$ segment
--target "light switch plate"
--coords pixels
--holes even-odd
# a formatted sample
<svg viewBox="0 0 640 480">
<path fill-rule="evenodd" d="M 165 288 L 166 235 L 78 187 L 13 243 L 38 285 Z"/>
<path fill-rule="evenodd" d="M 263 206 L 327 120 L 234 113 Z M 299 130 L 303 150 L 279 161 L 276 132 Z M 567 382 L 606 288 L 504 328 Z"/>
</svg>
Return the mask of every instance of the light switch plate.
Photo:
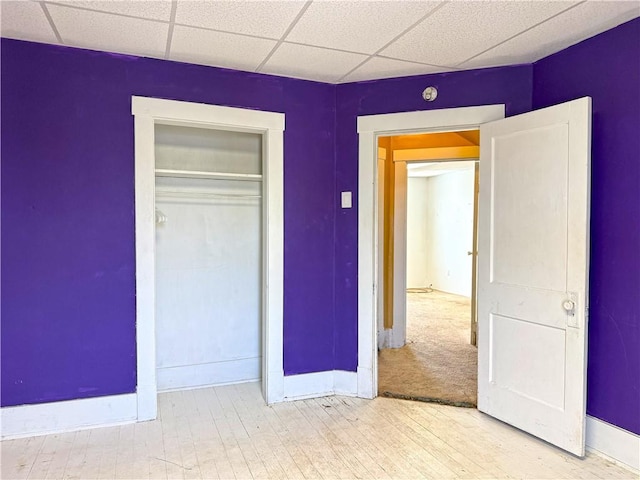
<svg viewBox="0 0 640 480">
<path fill-rule="evenodd" d="M 350 191 L 344 191 L 342 192 L 341 193 L 341 204 L 342 208 L 352 208 L 352 192 Z"/>
</svg>

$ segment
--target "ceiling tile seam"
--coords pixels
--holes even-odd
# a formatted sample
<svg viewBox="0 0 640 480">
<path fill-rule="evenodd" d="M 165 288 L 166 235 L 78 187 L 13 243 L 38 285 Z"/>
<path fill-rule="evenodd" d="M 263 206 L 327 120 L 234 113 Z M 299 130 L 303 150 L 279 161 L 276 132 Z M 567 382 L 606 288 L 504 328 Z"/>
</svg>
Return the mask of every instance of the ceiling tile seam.
<svg viewBox="0 0 640 480">
<path fill-rule="evenodd" d="M 42 4 L 46 4 L 68 9 L 80 10 L 95 13 L 100 13 L 105 15 L 109 15 L 134 19 L 147 21 L 157 23 L 161 23 L 165 24 L 169 23 L 169 20 L 163 20 L 132 15 L 125 14 L 116 12 L 111 12 L 83 7 L 75 5 L 63 4 L 57 2 L 47 1 L 43 1 Z"/>
<path fill-rule="evenodd" d="M 448 1 L 444 1 L 439 4 L 434 8 L 421 17 L 419 20 L 415 22 L 376 51 L 372 53 L 369 57 L 364 60 L 337 80 L 337 84 L 341 82 L 347 77 L 368 62 L 378 54 L 400 38 L 416 27 L 422 22 L 432 15 L 441 8 L 448 3 Z"/>
<path fill-rule="evenodd" d="M 39 2 L 39 3 L 52 5 L 63 8 L 79 10 L 95 13 L 100 13 L 106 15 L 128 18 L 164 24 L 168 24 L 172 23 L 176 26 L 184 27 L 214 32 L 240 36 L 257 39 L 268 40 L 279 40 L 278 38 L 272 37 L 248 34 L 244 33 L 206 27 L 178 22 L 175 21 L 175 15 L 172 9 L 171 18 L 168 20 L 163 20 L 126 14 L 95 9 L 75 5 L 63 4 L 48 0 Z M 297 23 L 297 18 L 292 21 Z M 289 30 L 284 33 L 288 34 Z M 310 5 L 311 1 L 308 2 Z"/>
<path fill-rule="evenodd" d="M 444 65 L 434 64 L 413 60 L 407 60 L 396 57 L 394 57 L 378 54 L 373 55 L 379 58 L 399 61 L 412 64 L 419 65 L 434 67 L 439 68 L 446 69 L 461 70 L 454 66 L 448 65 Z"/>
<path fill-rule="evenodd" d="M 344 53 L 354 54 L 364 56 L 368 56 L 372 54 L 360 51 L 355 51 L 324 46 L 320 46 L 301 42 L 289 41 L 283 41 L 282 43 L 293 45 L 302 46 L 320 49 Z"/>
<path fill-rule="evenodd" d="M 172 0 L 169 27 L 167 35 L 167 40 L 164 59 L 169 59 L 171 48 L 173 34 L 175 25 L 175 21 L 177 9 L 177 0 Z"/>
<path fill-rule="evenodd" d="M 534 29 L 543 24 L 585 3 L 588 0 L 583 0 L 557 13 L 527 28 L 496 44 L 476 54 L 457 64 L 456 67 L 459 67 L 468 62 L 498 47 L 529 31 Z"/>
<path fill-rule="evenodd" d="M 54 34 L 56 38 L 60 44 L 64 45 L 64 41 L 63 41 L 61 36 L 45 3 L 43 2 L 39 2 L 39 3 L 48 22 L 53 31 Z"/>
<path fill-rule="evenodd" d="M 260 72 L 261 70 L 270 59 L 284 41 L 289 34 L 298 22 L 306 12 L 312 3 L 312 0 L 308 0 L 298 13 L 294 19 L 286 30 L 276 44 L 266 56 L 264 60 L 256 67 L 255 72 Z"/>
<path fill-rule="evenodd" d="M 186 24 L 178 22 L 174 22 L 175 26 L 185 27 L 188 28 L 207 31 L 245 37 L 264 40 L 277 41 L 279 38 L 270 37 L 248 34 L 247 33 L 235 32 L 224 30 L 205 27 Z M 167 23 L 166 21 L 161 23 Z"/>
<path fill-rule="evenodd" d="M 184 27 L 201 30 L 245 37 L 256 39 L 273 41 L 279 39 L 272 37 L 262 36 L 230 31 L 199 26 L 176 22 L 175 21 L 175 14 L 173 11 L 173 6 L 170 20 L 162 20 L 118 13 L 92 9 L 83 7 L 75 6 L 48 1 L 41 1 L 40 4 L 47 4 L 65 8 L 87 11 L 88 12 L 99 13 L 112 16 L 128 18 L 162 24 L 172 24 L 176 26 Z"/>
</svg>

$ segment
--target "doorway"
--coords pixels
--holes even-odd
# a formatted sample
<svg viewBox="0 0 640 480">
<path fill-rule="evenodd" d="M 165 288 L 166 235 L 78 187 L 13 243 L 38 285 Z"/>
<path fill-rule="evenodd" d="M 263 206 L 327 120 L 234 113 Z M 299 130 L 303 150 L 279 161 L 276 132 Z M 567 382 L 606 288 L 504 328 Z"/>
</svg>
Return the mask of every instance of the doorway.
<svg viewBox="0 0 640 480">
<path fill-rule="evenodd" d="M 467 130 L 382 137 L 378 139 L 378 236 L 383 239 L 378 272 L 381 289 L 378 298 L 378 395 L 471 407 L 476 405 L 477 377 L 477 350 L 472 344 L 475 316 L 475 291 L 475 237 L 477 218 L 477 159 L 479 155 L 479 130 Z"/>
<path fill-rule="evenodd" d="M 156 235 L 155 188 L 156 170 L 155 133 L 156 125 L 165 125 L 256 134 L 260 136 L 262 157 L 262 196 L 261 219 L 263 239 L 261 249 L 261 314 L 263 326 L 260 340 L 262 392 L 267 403 L 282 402 L 284 395 L 283 344 L 283 148 L 284 114 L 135 96 L 131 99 L 135 133 L 135 210 L 136 244 L 136 318 L 137 378 L 136 397 L 138 421 L 155 419 L 157 415 L 156 314 Z"/>
<path fill-rule="evenodd" d="M 591 99 L 587 97 L 504 119 L 504 107 L 478 107 L 359 117 L 359 275 L 358 370 L 359 392 L 376 395 L 377 367 L 374 338 L 378 289 L 378 264 L 376 149 L 378 137 L 413 131 L 452 131 L 454 126 L 481 127 L 482 146 L 480 172 L 482 179 L 478 236 L 479 263 L 478 268 L 478 409 L 579 456 L 584 455 L 585 446 L 587 303 L 588 294 L 589 192 Z"/>
<path fill-rule="evenodd" d="M 414 134 L 418 133 L 456 131 L 476 129 L 483 123 L 504 118 L 504 105 L 492 105 L 486 106 L 426 111 L 410 112 L 399 114 L 365 116 L 358 118 L 359 148 L 358 225 L 358 393 L 360 397 L 373 398 L 378 394 L 378 368 L 377 355 L 379 340 L 378 336 L 379 306 L 378 300 L 382 292 L 379 275 L 380 259 L 379 255 L 383 242 L 379 234 L 379 203 L 380 187 L 378 179 L 379 162 L 372 161 L 378 157 L 378 138 L 386 136 Z"/>
</svg>

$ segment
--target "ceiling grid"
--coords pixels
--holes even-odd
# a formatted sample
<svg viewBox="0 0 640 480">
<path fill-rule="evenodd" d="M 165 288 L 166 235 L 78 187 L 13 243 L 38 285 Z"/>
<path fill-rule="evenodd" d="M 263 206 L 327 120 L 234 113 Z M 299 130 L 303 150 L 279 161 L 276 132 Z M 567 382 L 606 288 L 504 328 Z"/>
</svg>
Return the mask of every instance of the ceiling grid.
<svg viewBox="0 0 640 480">
<path fill-rule="evenodd" d="M 0 0 L 0 30 L 3 37 L 149 57 L 334 83 L 339 83 L 526 63 L 531 63 L 640 15 L 640 2 L 636 0 L 563 0 L 551 1 L 529 0 L 451 0 L 228 0 L 110 0 L 24 1 Z"/>
</svg>

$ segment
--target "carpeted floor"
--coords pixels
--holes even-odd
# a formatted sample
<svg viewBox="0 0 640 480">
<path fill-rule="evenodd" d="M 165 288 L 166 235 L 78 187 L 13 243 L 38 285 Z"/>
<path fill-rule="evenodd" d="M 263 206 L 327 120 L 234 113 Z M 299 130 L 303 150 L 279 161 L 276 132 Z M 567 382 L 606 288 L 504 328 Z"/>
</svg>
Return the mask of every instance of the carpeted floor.
<svg viewBox="0 0 640 480">
<path fill-rule="evenodd" d="M 379 383 L 378 387 L 379 395 L 418 400 L 468 407 L 475 407 L 477 403 L 477 348 L 469 344 L 470 332 L 470 299 L 463 297 L 433 290 L 429 293 L 407 293 L 407 344 L 399 349 L 385 349 L 379 352 L 378 363 Z"/>
</svg>

